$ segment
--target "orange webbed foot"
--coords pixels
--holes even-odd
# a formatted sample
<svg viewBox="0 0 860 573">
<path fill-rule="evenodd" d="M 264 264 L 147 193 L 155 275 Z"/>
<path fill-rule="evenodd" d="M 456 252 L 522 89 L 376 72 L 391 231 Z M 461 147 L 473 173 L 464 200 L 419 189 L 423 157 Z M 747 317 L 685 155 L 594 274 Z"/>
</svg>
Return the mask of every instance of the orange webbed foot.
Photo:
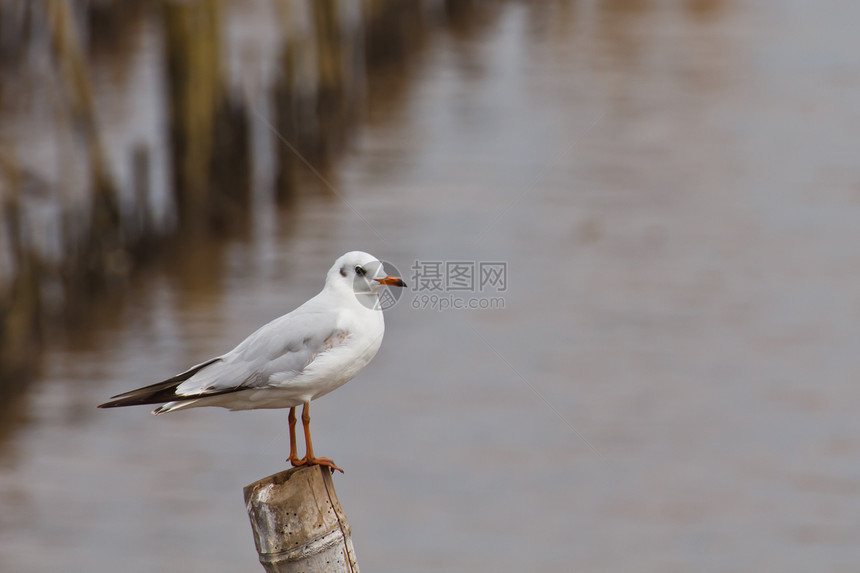
<svg viewBox="0 0 860 573">
<path fill-rule="evenodd" d="M 344 470 L 335 464 L 332 459 L 323 457 L 316 458 L 318 457 L 311 458 L 305 457 L 296 464 L 292 465 L 318 465 L 326 467 L 330 469 L 332 473 L 336 470 L 344 474 Z"/>
</svg>

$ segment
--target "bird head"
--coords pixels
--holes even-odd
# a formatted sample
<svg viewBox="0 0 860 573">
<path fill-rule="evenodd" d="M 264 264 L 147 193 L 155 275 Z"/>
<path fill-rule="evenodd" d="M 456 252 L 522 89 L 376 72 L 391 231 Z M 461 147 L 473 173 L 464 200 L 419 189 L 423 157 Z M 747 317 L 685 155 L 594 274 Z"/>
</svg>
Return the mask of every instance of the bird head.
<svg viewBox="0 0 860 573">
<path fill-rule="evenodd" d="M 376 295 L 384 286 L 405 287 L 406 283 L 401 278 L 389 275 L 383 262 L 368 253 L 360 251 L 352 251 L 338 258 L 328 273 L 326 283 L 327 287 L 331 286 L 337 288 L 348 288 L 359 297 L 363 295 Z"/>
</svg>

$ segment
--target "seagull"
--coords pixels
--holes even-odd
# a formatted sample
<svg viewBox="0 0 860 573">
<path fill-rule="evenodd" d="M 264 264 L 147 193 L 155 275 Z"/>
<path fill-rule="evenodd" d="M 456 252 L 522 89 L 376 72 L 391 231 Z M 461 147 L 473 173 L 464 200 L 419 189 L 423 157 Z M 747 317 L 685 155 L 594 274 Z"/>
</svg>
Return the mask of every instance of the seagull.
<svg viewBox="0 0 860 573">
<path fill-rule="evenodd" d="M 314 456 L 310 432 L 309 402 L 338 388 L 356 376 L 378 352 L 384 333 L 384 321 L 379 299 L 383 286 L 406 287 L 403 279 L 387 275 L 380 260 L 365 252 L 352 251 L 338 258 L 327 274 L 324 287 L 321 292 L 293 311 L 264 325 L 227 353 L 210 359 L 164 381 L 117 395 L 97 407 L 108 408 L 149 404 L 163 404 L 151 412 L 156 415 L 192 407 L 216 406 L 234 410 L 289 408 L 290 454 L 288 461 L 294 466 L 319 465 L 343 472 L 331 459 Z M 298 459 L 296 443 L 296 408 L 301 404 L 306 456 Z"/>
</svg>

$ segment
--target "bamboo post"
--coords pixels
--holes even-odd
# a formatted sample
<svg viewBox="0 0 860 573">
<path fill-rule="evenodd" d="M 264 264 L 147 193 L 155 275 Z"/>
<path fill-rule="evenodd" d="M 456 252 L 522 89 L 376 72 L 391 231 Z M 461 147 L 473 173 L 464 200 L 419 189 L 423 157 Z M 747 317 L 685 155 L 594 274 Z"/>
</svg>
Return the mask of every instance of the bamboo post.
<svg viewBox="0 0 860 573">
<path fill-rule="evenodd" d="M 244 496 L 253 531 L 255 543 L 261 564 L 268 573 L 315 573 L 332 572 L 359 573 L 351 538 L 351 530 L 334 489 L 330 471 L 321 465 L 289 469 L 244 487 Z"/>
</svg>

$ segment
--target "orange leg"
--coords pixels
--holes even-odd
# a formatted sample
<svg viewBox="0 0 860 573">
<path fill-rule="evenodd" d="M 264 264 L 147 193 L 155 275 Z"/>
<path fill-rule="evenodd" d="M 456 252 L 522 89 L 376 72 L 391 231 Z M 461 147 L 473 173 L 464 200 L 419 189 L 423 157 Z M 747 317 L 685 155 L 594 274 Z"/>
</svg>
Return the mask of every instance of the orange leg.
<svg viewBox="0 0 860 573">
<path fill-rule="evenodd" d="M 309 403 L 307 402 L 303 405 L 302 418 L 304 432 L 306 445 L 306 456 L 295 465 L 321 465 L 330 468 L 332 473 L 336 470 L 343 472 L 341 468 L 335 465 L 333 461 L 329 458 L 317 458 L 314 456 L 309 426 L 310 422 L 309 407 Z"/>
<path fill-rule="evenodd" d="M 300 461 L 297 455 L 296 433 L 295 432 L 297 421 L 295 413 L 295 407 L 291 407 L 289 411 L 289 418 L 288 416 L 289 424 L 290 446 L 290 455 L 288 459 L 292 466 L 296 466 L 303 465 L 301 459 Z"/>
</svg>

